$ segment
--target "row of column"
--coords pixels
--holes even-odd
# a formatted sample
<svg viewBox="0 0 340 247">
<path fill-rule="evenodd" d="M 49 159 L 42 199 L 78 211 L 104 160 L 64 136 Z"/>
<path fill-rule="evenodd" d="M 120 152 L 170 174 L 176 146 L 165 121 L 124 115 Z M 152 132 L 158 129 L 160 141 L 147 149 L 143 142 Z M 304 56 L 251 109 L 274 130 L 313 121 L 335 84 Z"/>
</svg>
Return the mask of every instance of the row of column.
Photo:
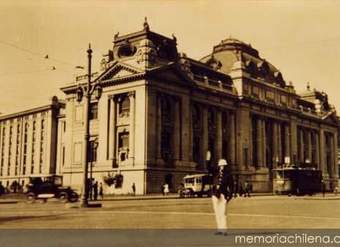
<svg viewBox="0 0 340 247">
<path fill-rule="evenodd" d="M 290 151 L 291 153 L 290 144 L 290 130 L 288 124 L 279 122 L 273 121 L 269 123 L 270 120 L 258 117 L 256 117 L 256 126 L 252 126 L 256 129 L 256 135 L 254 136 L 257 140 L 253 143 L 257 146 L 252 149 L 256 150 L 256 154 L 257 164 L 254 166 L 261 167 L 266 167 L 268 163 L 275 167 L 276 167 L 278 163 L 290 163 Z M 268 150 L 268 145 L 273 145 L 269 149 L 272 153 L 269 155 L 267 154 Z M 273 135 L 271 136 L 267 136 L 266 129 Z M 272 160 L 267 160 L 268 157 L 272 157 Z M 272 128 L 269 131 L 268 128 Z"/>
<path fill-rule="evenodd" d="M 234 165 L 235 163 L 235 114 L 232 112 L 227 111 L 215 110 L 216 131 L 215 136 L 215 141 L 214 150 L 209 150 L 208 141 L 209 143 L 209 137 L 208 114 L 208 107 L 202 107 L 202 142 L 203 144 L 201 150 L 202 156 L 205 158 L 206 153 L 208 150 L 213 152 L 216 156 L 211 158 L 215 161 L 221 158 L 227 159 L 228 162 Z M 222 118 L 222 114 L 226 114 L 226 121 L 227 122 L 223 123 Z M 227 147 L 224 147 L 227 150 L 223 150 L 223 141 L 227 143 Z M 224 130 L 227 132 L 223 133 L 223 131 Z"/>
<path fill-rule="evenodd" d="M 322 170 L 323 174 L 327 174 L 332 177 L 336 176 L 337 172 L 336 160 L 337 140 L 334 133 L 324 131 L 321 127 L 319 132 L 311 129 L 299 127 L 296 124 L 279 122 L 259 117 L 256 117 L 256 125 L 252 127 L 256 129 L 256 141 L 254 142 L 256 151 L 257 167 L 266 167 L 269 163 L 274 169 L 279 163 L 284 164 L 293 164 L 297 165 L 302 164 L 316 166 L 317 168 Z M 273 155 L 266 154 L 268 150 L 267 144 L 272 144 L 271 150 Z M 273 128 L 269 132 L 273 136 L 266 136 L 266 124 L 268 128 Z M 266 159 L 271 156 L 273 157 L 272 161 Z"/>
</svg>

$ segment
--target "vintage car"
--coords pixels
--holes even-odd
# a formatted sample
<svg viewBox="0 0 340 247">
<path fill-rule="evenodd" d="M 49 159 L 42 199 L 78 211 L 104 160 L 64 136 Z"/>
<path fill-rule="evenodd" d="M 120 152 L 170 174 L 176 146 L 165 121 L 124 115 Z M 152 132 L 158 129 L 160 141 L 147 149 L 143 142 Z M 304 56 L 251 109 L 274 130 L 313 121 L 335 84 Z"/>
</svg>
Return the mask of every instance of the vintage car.
<svg viewBox="0 0 340 247">
<path fill-rule="evenodd" d="M 73 202 L 77 201 L 79 197 L 77 193 L 69 187 L 62 186 L 62 177 L 54 175 L 52 176 L 47 176 L 43 177 L 41 176 L 35 177 L 31 177 L 28 186 L 27 184 L 27 189 L 26 193 L 28 201 L 33 201 L 39 199 L 46 200 L 50 198 L 56 198 L 64 202 Z"/>
<path fill-rule="evenodd" d="M 211 175 L 203 174 L 195 174 L 191 175 L 186 175 L 183 179 L 183 183 L 181 187 L 180 189 L 179 187 L 178 193 L 180 197 L 196 197 L 194 196 L 202 197 L 203 195 L 210 196 L 211 196 L 211 193 L 213 184 L 213 180 Z"/>
</svg>

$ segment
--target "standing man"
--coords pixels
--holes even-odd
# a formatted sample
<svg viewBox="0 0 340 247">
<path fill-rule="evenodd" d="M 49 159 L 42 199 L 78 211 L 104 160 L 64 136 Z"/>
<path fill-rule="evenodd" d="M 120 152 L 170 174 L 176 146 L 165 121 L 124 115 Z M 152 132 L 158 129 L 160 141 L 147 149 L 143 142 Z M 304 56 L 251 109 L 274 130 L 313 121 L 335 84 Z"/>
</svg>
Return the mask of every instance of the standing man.
<svg viewBox="0 0 340 247">
<path fill-rule="evenodd" d="M 93 197 L 96 202 L 98 198 L 98 182 L 96 181 L 93 185 Z"/>
<path fill-rule="evenodd" d="M 220 159 L 218 162 L 218 172 L 214 176 L 214 183 L 212 199 L 213 207 L 216 219 L 217 226 L 217 230 L 216 235 L 223 235 L 221 234 L 227 235 L 227 231 L 226 208 L 226 203 L 230 200 L 229 185 L 232 185 L 231 176 L 230 172 L 227 168 L 228 165 L 226 159 Z"/>
<path fill-rule="evenodd" d="M 100 182 L 99 187 L 99 195 L 101 199 L 102 201 L 103 199 L 103 187 L 102 182 Z"/>
<path fill-rule="evenodd" d="M 133 196 L 137 195 L 136 194 L 136 187 L 135 183 L 132 184 L 132 188 Z"/>
</svg>

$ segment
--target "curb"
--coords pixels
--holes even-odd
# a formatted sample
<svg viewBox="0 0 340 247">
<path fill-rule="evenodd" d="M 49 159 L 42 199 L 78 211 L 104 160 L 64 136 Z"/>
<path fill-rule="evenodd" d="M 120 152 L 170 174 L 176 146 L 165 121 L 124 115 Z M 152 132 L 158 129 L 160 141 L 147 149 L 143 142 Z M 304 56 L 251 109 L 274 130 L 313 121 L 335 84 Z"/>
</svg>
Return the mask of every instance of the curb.
<svg viewBox="0 0 340 247">
<path fill-rule="evenodd" d="M 14 204 L 18 203 L 18 201 L 10 200 L 0 200 L 0 204 Z"/>
</svg>

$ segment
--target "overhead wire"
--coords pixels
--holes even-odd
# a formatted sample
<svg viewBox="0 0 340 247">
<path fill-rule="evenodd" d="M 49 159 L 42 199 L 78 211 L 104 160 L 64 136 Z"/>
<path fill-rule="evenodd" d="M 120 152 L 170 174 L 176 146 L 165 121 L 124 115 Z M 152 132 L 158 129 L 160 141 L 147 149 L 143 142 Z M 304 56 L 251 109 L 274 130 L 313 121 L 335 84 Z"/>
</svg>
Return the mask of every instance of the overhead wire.
<svg viewBox="0 0 340 247">
<path fill-rule="evenodd" d="M 45 54 L 30 50 L 19 46 L 13 43 L 7 41 L 1 40 L 0 39 L 0 44 L 2 44 L 10 47 L 20 51 L 37 57 L 41 59 L 42 60 L 52 61 L 66 65 L 75 68 L 79 67 L 79 65 L 77 65 L 55 58 L 50 56 L 50 54 Z M 58 70 L 59 71 L 65 71 L 72 72 L 71 68 L 66 70 L 64 69 L 59 69 L 61 68 L 55 65 L 49 65 L 49 68 L 29 71 L 24 71 L 14 72 L 4 73 L 0 74 L 1 77 L 8 76 L 16 75 L 29 74 L 39 73 Z M 28 58 L 31 59 L 33 58 Z"/>
</svg>

